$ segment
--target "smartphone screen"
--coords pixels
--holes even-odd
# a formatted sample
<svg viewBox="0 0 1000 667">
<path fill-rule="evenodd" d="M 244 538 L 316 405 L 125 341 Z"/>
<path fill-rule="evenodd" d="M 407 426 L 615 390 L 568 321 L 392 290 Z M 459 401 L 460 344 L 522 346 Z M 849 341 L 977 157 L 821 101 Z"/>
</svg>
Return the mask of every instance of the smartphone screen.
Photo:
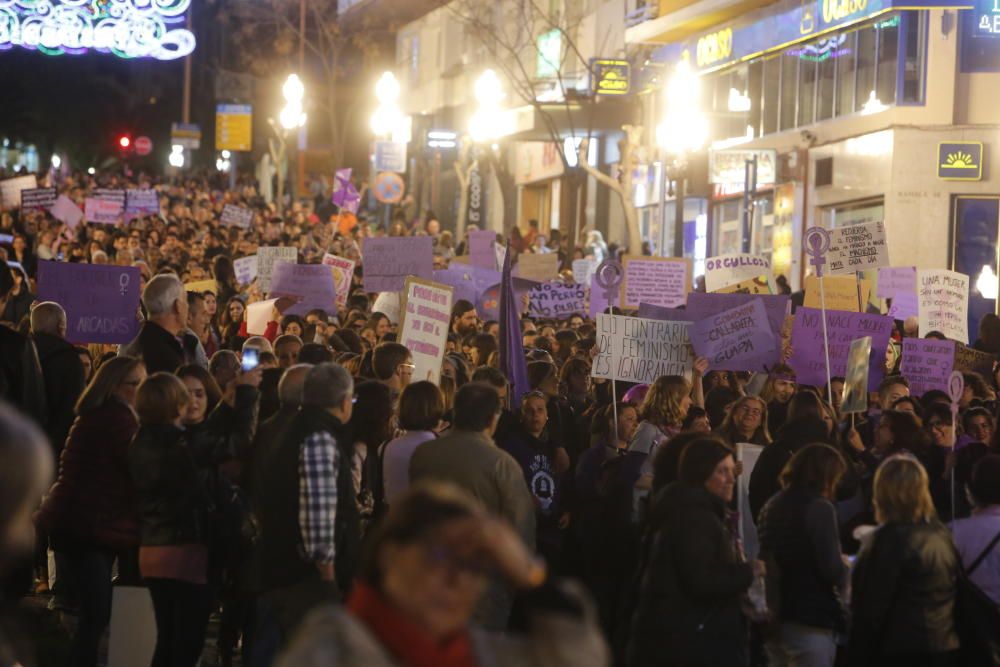
<svg viewBox="0 0 1000 667">
<path fill-rule="evenodd" d="M 259 362 L 259 351 L 255 348 L 248 348 L 242 351 L 242 370 L 245 372 L 249 372 L 258 366 Z"/>
</svg>

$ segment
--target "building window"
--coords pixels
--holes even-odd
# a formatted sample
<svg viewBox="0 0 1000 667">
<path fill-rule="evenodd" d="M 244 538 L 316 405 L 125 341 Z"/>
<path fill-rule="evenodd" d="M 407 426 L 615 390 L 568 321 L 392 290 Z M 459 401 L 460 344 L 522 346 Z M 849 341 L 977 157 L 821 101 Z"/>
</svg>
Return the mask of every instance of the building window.
<svg viewBox="0 0 1000 667">
<path fill-rule="evenodd" d="M 707 76 L 703 89 L 706 93 L 705 108 L 714 111 L 713 140 L 745 136 L 749 126 L 757 137 L 863 111 L 876 101 L 883 105 L 923 103 L 925 83 L 926 11 L 907 11 L 892 14 L 856 28 L 791 46 L 780 54 L 754 60 Z M 738 109 L 730 101 L 737 95 L 743 96 Z"/>
</svg>

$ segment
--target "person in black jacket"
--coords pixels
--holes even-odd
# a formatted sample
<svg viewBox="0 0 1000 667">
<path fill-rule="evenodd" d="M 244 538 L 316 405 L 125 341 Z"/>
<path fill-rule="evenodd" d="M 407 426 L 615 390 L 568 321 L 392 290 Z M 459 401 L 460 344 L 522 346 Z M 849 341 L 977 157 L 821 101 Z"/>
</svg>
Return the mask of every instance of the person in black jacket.
<svg viewBox="0 0 1000 667">
<path fill-rule="evenodd" d="M 784 490 L 770 499 L 761 512 L 758 532 L 761 558 L 768 564 L 768 573 L 777 585 L 769 585 L 769 597 L 778 601 L 776 612 L 777 629 L 766 645 L 770 667 L 805 665 L 812 667 L 833 667 L 836 656 L 836 633 L 844 630 L 844 617 L 839 590 L 846 581 L 847 565 L 841 551 L 836 511 L 831 501 L 846 467 L 844 459 L 836 449 L 824 444 L 811 444 L 798 451 L 787 464 L 781 477 Z"/>
<path fill-rule="evenodd" d="M 0 348 L 3 352 L 0 356 L 0 397 L 9 402 L 36 421 L 36 425 L 43 426 L 47 419 L 47 409 L 43 375 L 34 343 L 13 328 L 17 324 L 12 322 L 10 327 L 0 324 Z M 14 285 L 14 279 L 4 260 L 0 259 L 0 307 L 5 304 Z"/>
<path fill-rule="evenodd" d="M 152 667 L 180 667 L 197 664 L 203 647 L 208 618 L 214 599 L 209 580 L 210 569 L 211 513 L 215 506 L 211 482 L 217 465 L 236 456 L 234 448 L 241 440 L 252 440 L 256 406 L 240 409 L 223 402 L 201 426 L 187 431 L 184 427 L 191 398 L 184 384 L 176 376 L 161 372 L 149 376 L 139 387 L 135 404 L 141 427 L 129 450 L 129 470 L 137 491 L 140 534 L 139 568 L 150 591 L 157 623 L 157 641 Z M 243 385 L 251 383 L 256 376 L 241 376 Z M 236 417 L 227 417 L 227 410 L 235 410 Z"/>
<path fill-rule="evenodd" d="M 633 616 L 626 657 L 629 667 L 744 667 L 747 661 L 746 628 L 741 608 L 741 599 L 755 578 L 766 574 L 763 562 L 746 563 L 740 561 L 726 517 L 726 504 L 732 499 L 735 485 L 735 463 L 730 448 L 715 438 L 703 438 L 690 443 L 682 454 L 678 480 L 655 495 L 643 544 L 638 602 Z"/>
<path fill-rule="evenodd" d="M 956 664 L 959 642 L 955 622 L 956 591 L 961 564 L 950 531 L 937 520 L 928 488 L 928 476 L 922 465 L 910 455 L 896 455 L 885 460 L 876 473 L 874 484 L 874 501 L 879 528 L 866 539 L 853 570 L 851 603 L 852 624 L 848 647 L 849 663 L 852 667 L 948 666 Z"/>
<path fill-rule="evenodd" d="M 142 294 L 142 303 L 148 314 L 148 318 L 142 325 L 138 336 L 130 343 L 119 347 L 119 356 L 133 356 L 141 358 L 150 374 L 161 372 L 173 373 L 180 366 L 198 361 L 201 344 L 196 336 L 187 332 L 189 306 L 184 288 L 178 277 L 172 274 L 159 274 L 148 282 Z"/>
<path fill-rule="evenodd" d="M 54 302 L 39 303 L 30 314 L 31 333 L 37 349 L 45 383 L 48 413 L 46 430 L 56 456 L 61 452 L 75 417 L 75 406 L 85 386 L 83 365 L 77 349 L 65 339 L 67 324 L 66 313 L 60 305 Z"/>
</svg>

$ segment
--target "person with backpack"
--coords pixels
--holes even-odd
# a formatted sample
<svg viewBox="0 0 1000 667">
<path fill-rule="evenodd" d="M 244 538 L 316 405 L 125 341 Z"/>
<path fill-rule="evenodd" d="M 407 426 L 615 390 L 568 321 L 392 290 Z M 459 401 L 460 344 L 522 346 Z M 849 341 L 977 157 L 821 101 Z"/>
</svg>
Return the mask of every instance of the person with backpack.
<svg viewBox="0 0 1000 667">
<path fill-rule="evenodd" d="M 975 508 L 971 517 L 956 521 L 951 525 L 953 537 L 964 569 L 960 599 L 960 620 L 965 622 L 961 629 L 963 642 L 962 651 L 965 658 L 987 667 L 1000 667 L 1000 455 L 986 455 L 974 466 L 968 491 Z"/>
<path fill-rule="evenodd" d="M 853 667 L 945 667 L 958 664 L 959 637 L 956 625 L 956 602 L 961 564 L 949 531 L 938 521 L 928 487 L 928 476 L 922 465 L 911 455 L 892 455 L 879 466 L 874 479 L 874 506 L 879 527 L 864 541 L 853 570 L 851 603 L 852 623 L 848 646 L 848 663 Z"/>
</svg>

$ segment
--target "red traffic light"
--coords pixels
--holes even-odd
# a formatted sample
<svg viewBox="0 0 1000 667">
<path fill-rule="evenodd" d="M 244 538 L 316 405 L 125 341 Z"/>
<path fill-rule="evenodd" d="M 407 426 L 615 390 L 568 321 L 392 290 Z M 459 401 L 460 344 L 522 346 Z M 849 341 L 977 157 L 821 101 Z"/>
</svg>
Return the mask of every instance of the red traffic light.
<svg viewBox="0 0 1000 667">
<path fill-rule="evenodd" d="M 119 139 L 119 144 L 121 148 L 126 149 L 130 147 L 131 141 L 130 137 L 126 136 L 121 136 Z"/>
</svg>

